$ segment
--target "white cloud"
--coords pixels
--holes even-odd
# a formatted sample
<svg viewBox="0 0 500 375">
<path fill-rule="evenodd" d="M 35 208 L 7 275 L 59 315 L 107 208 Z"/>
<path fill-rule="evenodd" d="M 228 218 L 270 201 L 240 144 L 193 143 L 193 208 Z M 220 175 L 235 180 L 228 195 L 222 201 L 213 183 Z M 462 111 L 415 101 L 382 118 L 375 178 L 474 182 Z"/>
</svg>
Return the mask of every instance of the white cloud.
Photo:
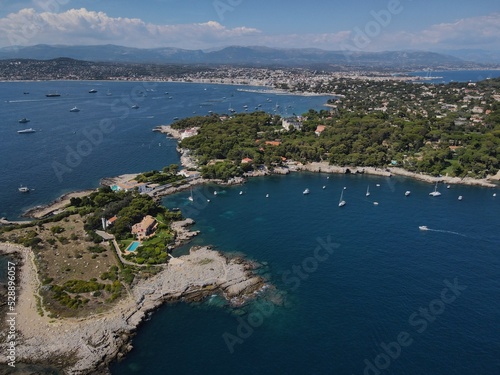
<svg viewBox="0 0 500 375">
<path fill-rule="evenodd" d="M 355 43 L 356 37 L 360 40 L 358 31 L 366 29 L 362 25 L 352 30 L 327 33 L 291 34 L 271 35 L 254 28 L 244 27 L 229 28 L 216 21 L 187 24 L 152 24 L 136 18 L 109 17 L 106 13 L 79 9 L 72 9 L 64 12 L 48 11 L 42 12 L 27 8 L 0 19 L 0 46 L 47 44 L 83 45 L 102 44 L 115 44 L 136 47 L 176 47 L 190 49 L 220 47 L 230 45 L 263 45 L 271 47 L 302 48 L 306 47 L 336 50 L 348 48 L 368 51 L 404 49 L 420 49 L 435 50 L 441 48 L 451 49 L 466 48 L 490 48 L 497 49 L 500 44 L 500 12 L 485 16 L 465 18 L 452 23 L 440 23 L 418 32 L 390 31 L 384 27 L 380 27 L 380 32 L 370 36 L 367 43 Z"/>
<path fill-rule="evenodd" d="M 452 49 L 473 48 L 493 49 L 498 50 L 500 45 L 500 13 L 496 13 L 485 16 L 473 17 L 461 19 L 451 23 L 443 23 L 434 25 L 428 28 L 415 33 L 402 32 L 384 35 L 380 40 L 380 44 L 390 45 L 394 48 L 411 48 L 427 50 L 436 50 L 440 48 Z"/>
<path fill-rule="evenodd" d="M 169 46 L 189 48 L 204 48 L 216 45 L 225 45 L 235 43 L 250 36 L 260 35 L 260 31 L 253 28 L 239 27 L 230 29 L 214 21 L 203 23 L 172 25 L 156 25 L 133 18 L 112 18 L 101 12 L 89 11 L 83 8 L 69 10 L 61 13 L 43 12 L 39 13 L 33 9 L 24 9 L 0 19 L 0 45 L 6 46 L 13 45 L 32 45 L 40 43 L 51 44 L 102 44 L 111 43 L 136 47 L 152 47 Z"/>
</svg>

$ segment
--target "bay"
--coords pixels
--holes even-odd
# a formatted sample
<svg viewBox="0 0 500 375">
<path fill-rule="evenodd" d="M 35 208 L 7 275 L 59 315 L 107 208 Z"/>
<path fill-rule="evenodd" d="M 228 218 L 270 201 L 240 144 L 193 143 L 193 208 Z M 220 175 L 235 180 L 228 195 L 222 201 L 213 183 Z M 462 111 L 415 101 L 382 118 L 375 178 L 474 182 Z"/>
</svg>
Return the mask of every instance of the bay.
<svg viewBox="0 0 500 375">
<path fill-rule="evenodd" d="M 0 82 L 0 150 L 2 158 L 0 162 L 0 216 L 18 220 L 25 210 L 37 205 L 46 204 L 67 192 L 97 187 L 100 179 L 126 173 L 135 173 L 161 168 L 172 163 L 180 163 L 175 141 L 151 130 L 158 125 L 170 124 L 177 118 L 213 113 L 227 113 L 229 108 L 233 108 L 238 112 L 244 112 L 247 105 L 249 112 L 257 108 L 268 112 L 289 115 L 293 113 L 301 114 L 310 108 L 321 109 L 329 96 L 276 95 L 268 91 L 262 93 L 241 91 L 242 86 L 177 83 L 130 82 L 48 81 L 44 82 Z M 17 189 L 21 184 L 35 190 L 27 194 L 20 194 Z M 34 128 L 36 133 L 18 135 L 17 131 L 26 128 Z M 17 123 L 22 117 L 31 120 L 26 124 Z M 45 97 L 49 93 L 59 93 L 60 97 Z M 69 110 L 76 106 L 81 111 L 74 113 Z M 97 93 L 88 93 L 94 88 Z"/>
<path fill-rule="evenodd" d="M 427 71 L 422 71 L 409 73 L 409 75 L 414 76 L 426 78 L 424 81 L 418 81 L 420 82 L 441 84 L 439 83 L 462 82 L 476 82 L 488 79 L 496 78 L 500 77 L 500 70 L 459 70 L 435 71 L 431 70 Z"/>
<path fill-rule="evenodd" d="M 266 293 L 241 311 L 220 307 L 220 300 L 216 296 L 199 305 L 168 305 L 161 308 L 142 327 L 133 342 L 134 348 L 124 361 L 112 367 L 112 374 L 204 373 L 209 374 L 371 374 L 366 361 L 384 367 L 384 374 L 408 374 L 495 373 L 500 366 L 497 355 L 500 344 L 499 306 L 500 286 L 497 275 L 500 269 L 498 224 L 499 202 L 492 195 L 493 189 L 462 186 L 438 187 L 443 195 L 435 199 L 427 194 L 434 190 L 432 185 L 402 178 L 387 178 L 363 175 L 334 175 L 302 173 L 254 179 L 240 187 L 199 187 L 194 191 L 195 203 L 188 202 L 188 192 L 166 197 L 163 203 L 168 207 L 180 207 L 196 220 L 195 228 L 203 233 L 189 245 L 210 244 L 222 251 L 242 253 L 264 265 L 259 269 L 277 289 L 272 293 Z M 386 353 L 383 346 L 397 341 L 402 333 L 409 344 L 393 352 L 394 359 Z M 348 205 L 339 209 L 338 202 L 342 189 Z M 449 283 L 466 289 L 450 295 Z M 429 231 L 419 231 L 419 225 L 428 225 Z M 424 318 L 421 309 L 427 309 L 429 318 Z M 326 244 L 332 244 L 333 251 L 329 255 Z M 451 303 L 441 302 L 449 297 L 455 297 Z M 310 189 L 310 195 L 301 194 L 306 187 Z M 369 184 L 371 196 L 364 196 Z M 405 190 L 412 190 L 409 198 L 404 195 Z M 269 309 L 270 300 L 279 302 Z"/>
<path fill-rule="evenodd" d="M 166 207 L 179 207 L 195 219 L 201 235 L 188 245 L 210 244 L 219 250 L 242 254 L 262 264 L 259 270 L 274 287 L 240 310 L 229 309 L 217 295 L 198 305 L 177 304 L 164 306 L 139 328 L 132 351 L 123 361 L 112 365 L 112 374 L 204 373 L 209 374 L 353 374 L 374 373 L 366 366 L 383 366 L 383 374 L 497 373 L 500 366 L 500 324 L 499 204 L 491 189 L 464 186 L 440 187 L 440 198 L 428 197 L 434 186 L 413 180 L 362 175 L 333 175 L 304 173 L 253 179 L 241 187 L 197 187 L 194 192 L 196 206 L 188 202 L 188 192 L 164 198 Z M 0 82 L 0 150 L 0 216 L 17 219 L 26 208 L 47 203 L 67 191 L 96 187 L 101 177 L 160 168 L 179 161 L 174 142 L 150 130 L 156 125 L 172 123 L 173 118 L 224 111 L 231 107 L 241 111 L 261 104 L 268 113 L 278 109 L 283 114 L 302 113 L 311 108 L 320 109 L 328 97 L 304 97 L 239 91 L 237 86 L 166 83 L 110 82 Z M 66 158 L 86 141 L 93 147 L 79 162 L 69 165 Z M 383 347 L 397 341 L 406 332 L 405 346 L 389 355 Z M 452 296 L 447 282 L 465 287 L 452 302 L 443 303 L 443 289 L 449 302 Z M 58 177 L 54 169 L 54 161 L 71 168 Z M 36 189 L 26 195 L 16 191 L 20 183 Z M 37 133 L 21 135 L 15 131 L 24 127 L 35 127 Z M 100 137 L 88 139 L 98 129 L 111 129 Z M 339 195 L 344 189 L 345 207 L 338 208 Z M 45 98 L 46 92 L 60 92 L 60 98 Z M 23 116 L 32 119 L 26 126 L 17 123 Z M 430 310 L 430 318 L 423 318 L 422 309 Z M 430 231 L 419 231 L 419 225 L 428 225 Z M 82 112 L 68 112 L 77 105 Z M 308 195 L 301 194 L 306 187 L 312 192 Z M 409 197 L 403 196 L 406 190 L 413 191 Z M 369 184 L 371 196 L 364 196 Z M 175 253 L 187 252 L 189 245 Z M 92 88 L 99 90 L 94 94 L 87 93 Z"/>
</svg>

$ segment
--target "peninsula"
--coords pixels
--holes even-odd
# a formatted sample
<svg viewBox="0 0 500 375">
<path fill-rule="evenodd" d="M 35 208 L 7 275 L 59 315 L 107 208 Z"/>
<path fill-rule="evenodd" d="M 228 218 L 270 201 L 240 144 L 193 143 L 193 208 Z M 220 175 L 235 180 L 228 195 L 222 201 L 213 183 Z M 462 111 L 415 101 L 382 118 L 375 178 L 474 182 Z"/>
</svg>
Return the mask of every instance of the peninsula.
<svg viewBox="0 0 500 375">
<path fill-rule="evenodd" d="M 432 182 L 461 183 L 495 187 L 499 177 L 500 80 L 444 85 L 411 84 L 400 81 L 375 81 L 367 85 L 364 80 L 340 79 L 322 83 L 321 90 L 338 93 L 328 103 L 327 109 L 287 117 L 261 112 L 214 114 L 181 119 L 168 126 L 161 126 L 155 129 L 177 138 L 183 171 L 176 165 L 127 177 L 122 187 L 113 179 L 105 180 L 105 187 L 63 197 L 48 207 L 39 207 L 28 213 L 38 221 L 3 226 L 0 231 L 1 253 L 17 253 L 16 266 L 17 293 L 16 362 L 63 368 L 68 374 L 105 373 L 108 363 L 131 349 L 130 338 L 148 313 L 166 301 L 180 300 L 191 301 L 199 300 L 210 294 L 221 294 L 232 304 L 239 305 L 263 288 L 265 281 L 253 272 L 254 264 L 239 258 L 231 259 L 209 248 L 192 248 L 189 254 L 175 259 L 171 253 L 176 246 L 197 234 L 185 228 L 189 224 L 178 210 L 167 210 L 159 204 L 158 197 L 208 181 L 239 183 L 247 177 L 304 170 L 331 173 L 370 173 L 387 176 L 402 175 Z M 8 363 L 6 337 L 1 337 L 1 363 Z"/>
<path fill-rule="evenodd" d="M 0 363 L 13 363 L 61 370 L 68 374 L 105 374 L 110 362 L 121 357 L 132 349 L 130 341 L 140 323 L 155 309 L 167 301 L 199 301 L 210 295 L 218 294 L 225 298 L 230 306 L 240 306 L 264 288 L 265 280 L 253 273 L 256 264 L 237 257 L 230 258 L 208 247 L 192 247 L 188 255 L 173 257 L 170 251 L 198 233 L 187 229 L 193 220 L 181 220 L 181 213 L 168 211 L 157 204 L 151 197 L 134 192 L 114 192 L 108 188 L 102 188 L 85 195 L 71 196 L 69 204 L 52 216 L 26 224 L 2 227 L 0 235 L 0 253 L 15 255 L 10 263 L 15 271 L 11 280 L 15 286 L 16 299 L 8 311 L 16 314 L 15 338 L 7 339 L 7 321 L 2 321 L 0 352 Z M 11 341 L 15 347 L 15 356 L 6 357 Z M 102 229 L 100 215 L 109 218 Z M 0 306 L 4 315 L 8 305 Z"/>
</svg>

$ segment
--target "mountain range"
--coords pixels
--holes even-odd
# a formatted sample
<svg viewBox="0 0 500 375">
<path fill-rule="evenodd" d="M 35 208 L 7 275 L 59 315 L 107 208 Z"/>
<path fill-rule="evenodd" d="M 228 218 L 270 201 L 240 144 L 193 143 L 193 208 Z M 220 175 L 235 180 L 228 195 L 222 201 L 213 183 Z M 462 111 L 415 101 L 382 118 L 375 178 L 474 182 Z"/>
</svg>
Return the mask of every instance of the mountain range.
<svg viewBox="0 0 500 375">
<path fill-rule="evenodd" d="M 463 60 L 459 57 L 448 54 L 424 51 L 396 51 L 374 52 L 340 51 L 330 51 L 312 48 L 306 49 L 283 49 L 255 46 L 248 47 L 238 46 L 232 46 L 216 50 L 191 50 L 175 48 L 165 48 L 143 49 L 112 45 L 74 46 L 41 44 L 27 47 L 8 47 L 0 48 L 0 59 L 30 59 L 45 60 L 64 57 L 80 60 L 100 62 L 147 63 L 187 64 L 223 64 L 261 66 L 297 66 L 377 68 L 388 67 L 405 69 L 428 68 L 462 68 L 485 67 L 481 63 Z M 480 51 L 461 51 L 463 57 L 480 56 Z M 496 56 L 490 55 L 489 63 L 494 62 Z"/>
</svg>

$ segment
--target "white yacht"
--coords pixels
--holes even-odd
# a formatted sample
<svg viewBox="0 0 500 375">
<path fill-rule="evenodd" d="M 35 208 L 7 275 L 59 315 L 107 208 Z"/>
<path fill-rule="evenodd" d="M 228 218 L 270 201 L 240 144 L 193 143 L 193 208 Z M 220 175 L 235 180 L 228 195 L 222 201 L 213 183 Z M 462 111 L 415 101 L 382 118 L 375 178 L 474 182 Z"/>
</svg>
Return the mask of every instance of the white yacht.
<svg viewBox="0 0 500 375">
<path fill-rule="evenodd" d="M 340 197 L 338 206 L 341 207 L 343 207 L 346 203 L 346 202 L 343 198 L 343 191 L 345 190 L 342 190 L 341 195 Z"/>
<path fill-rule="evenodd" d="M 307 187 L 303 192 L 304 195 L 306 195 L 310 193 L 310 191 Z"/>
<path fill-rule="evenodd" d="M 22 134 L 32 133 L 37 132 L 32 128 L 26 128 L 28 129 L 18 130 L 17 133 Z"/>
<path fill-rule="evenodd" d="M 409 196 L 411 193 L 412 192 L 408 190 L 405 192 L 405 196 Z"/>
<path fill-rule="evenodd" d="M 71 110 L 70 108 L 70 112 L 78 112 L 81 110 L 75 106 L 75 108 L 74 106 Z"/>
<path fill-rule="evenodd" d="M 23 186 L 21 185 L 18 189 L 19 192 L 26 193 L 30 192 L 30 190 L 27 186 Z"/>
<path fill-rule="evenodd" d="M 434 191 L 428 194 L 431 196 L 436 197 L 441 195 L 441 193 L 437 191 L 437 187 L 438 183 L 436 182 Z"/>
<path fill-rule="evenodd" d="M 424 225 L 425 226 L 419 226 L 420 231 L 421 230 L 424 230 L 425 231 L 430 229 L 428 227 Z"/>
</svg>

